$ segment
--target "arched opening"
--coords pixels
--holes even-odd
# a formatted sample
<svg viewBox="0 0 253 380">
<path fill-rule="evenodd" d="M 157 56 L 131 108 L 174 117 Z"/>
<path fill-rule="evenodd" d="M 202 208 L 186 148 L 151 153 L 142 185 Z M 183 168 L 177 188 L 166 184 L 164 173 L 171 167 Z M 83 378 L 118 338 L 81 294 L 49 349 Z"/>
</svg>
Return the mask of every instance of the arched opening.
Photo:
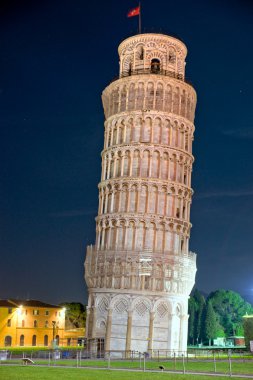
<svg viewBox="0 0 253 380">
<path fill-rule="evenodd" d="M 129 77 L 132 73 L 132 65 L 130 61 L 128 72 Z"/>
<path fill-rule="evenodd" d="M 20 346 L 24 346 L 24 335 L 22 335 L 24 334 L 20 335 Z"/>
<path fill-rule="evenodd" d="M 141 60 L 145 59 L 144 58 L 144 49 L 142 45 L 139 45 L 136 50 L 136 59 Z"/>
<path fill-rule="evenodd" d="M 152 58 L 151 65 L 151 72 L 154 73 L 159 73 L 160 71 L 160 60 L 155 58 L 153 60 Z"/>
<path fill-rule="evenodd" d="M 44 338 L 44 346 L 48 346 L 48 335 L 45 335 Z"/>
<path fill-rule="evenodd" d="M 56 345 L 59 346 L 59 335 L 56 335 L 55 339 L 56 341 Z"/>
<path fill-rule="evenodd" d="M 4 342 L 4 346 L 6 347 L 10 347 L 12 344 L 12 337 L 10 336 L 6 336 Z"/>
<path fill-rule="evenodd" d="M 33 335 L 32 338 L 32 346 L 36 346 L 36 343 L 37 339 L 36 335 Z"/>
</svg>

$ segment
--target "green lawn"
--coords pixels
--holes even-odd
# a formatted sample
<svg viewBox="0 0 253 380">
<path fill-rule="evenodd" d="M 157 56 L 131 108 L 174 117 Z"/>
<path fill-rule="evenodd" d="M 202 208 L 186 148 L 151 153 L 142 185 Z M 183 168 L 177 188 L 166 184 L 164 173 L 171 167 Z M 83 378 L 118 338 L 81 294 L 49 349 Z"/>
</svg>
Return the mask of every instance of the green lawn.
<svg viewBox="0 0 253 380">
<path fill-rule="evenodd" d="M 158 370 L 161 364 L 167 370 L 175 370 L 183 372 L 183 366 L 182 359 L 177 359 L 176 361 L 172 360 L 162 361 L 146 361 L 145 365 L 147 370 Z M 213 361 L 197 360 L 199 361 L 192 360 L 190 361 L 185 361 L 185 370 L 191 372 L 214 372 L 214 365 Z M 232 374 L 246 374 L 253 375 L 253 360 L 248 360 L 246 361 L 232 361 Z M 70 359 L 51 361 L 49 363 L 48 359 L 34 359 L 35 365 L 55 366 L 69 366 L 76 367 L 78 362 L 74 359 Z M 110 360 L 110 368 L 115 369 L 134 369 L 138 370 L 140 367 L 140 362 L 137 360 L 133 361 L 127 360 Z M 104 360 L 81 360 L 78 364 L 79 367 L 94 367 L 108 369 L 108 361 Z M 229 365 L 228 361 L 216 361 L 216 372 L 227 374 L 229 373 Z M 5 364 L 21 364 L 21 359 L 14 359 L 7 362 L 2 362 L 2 367 Z M 143 358 L 141 364 L 141 368 L 143 368 Z"/>
<path fill-rule="evenodd" d="M 168 380 L 206 380 L 207 376 L 186 375 L 162 373 L 132 372 L 100 370 L 77 369 L 45 367 L 9 366 L 0 366 L 0 379 L 3 380 L 57 380 L 61 379 L 62 380 L 101 380 L 102 377 L 105 380 L 129 380 L 133 379 L 138 380 L 161 380 L 159 379 Z M 215 379 L 220 380 L 225 380 L 227 377 L 216 376 Z M 237 378 L 233 377 L 234 380 L 240 380 Z"/>
</svg>

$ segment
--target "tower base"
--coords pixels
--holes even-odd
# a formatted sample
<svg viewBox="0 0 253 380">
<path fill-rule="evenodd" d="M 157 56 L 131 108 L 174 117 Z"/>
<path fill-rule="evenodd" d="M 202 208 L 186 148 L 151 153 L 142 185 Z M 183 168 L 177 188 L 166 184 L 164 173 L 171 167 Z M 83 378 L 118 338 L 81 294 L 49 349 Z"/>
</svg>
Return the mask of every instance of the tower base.
<svg viewBox="0 0 253 380">
<path fill-rule="evenodd" d="M 130 353 L 131 351 L 150 352 L 157 350 L 172 354 L 185 353 L 187 349 L 188 310 L 188 296 L 182 295 L 167 294 L 163 295 L 159 294 L 150 294 L 146 292 L 130 294 L 121 289 L 121 295 L 110 291 L 95 290 L 90 293 L 87 320 L 86 333 L 87 339 L 105 339 L 104 351 L 110 351 L 113 356 L 117 356 L 121 352 L 125 351 Z"/>
</svg>

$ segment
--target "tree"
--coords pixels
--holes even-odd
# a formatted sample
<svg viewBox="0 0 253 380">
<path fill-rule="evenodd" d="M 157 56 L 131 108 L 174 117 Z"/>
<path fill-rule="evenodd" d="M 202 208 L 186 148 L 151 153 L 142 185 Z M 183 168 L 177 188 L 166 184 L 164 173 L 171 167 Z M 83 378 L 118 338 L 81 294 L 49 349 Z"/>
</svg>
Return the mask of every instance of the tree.
<svg viewBox="0 0 253 380">
<path fill-rule="evenodd" d="M 204 322 L 205 329 L 205 333 L 206 337 L 209 341 L 209 347 L 211 344 L 211 340 L 217 337 L 218 332 L 220 328 L 219 324 L 217 322 L 217 317 L 215 312 L 211 301 L 209 299 L 209 302 L 207 304 L 205 316 L 205 324 Z"/>
<path fill-rule="evenodd" d="M 188 339 L 190 344 L 197 344 L 203 341 L 204 336 L 203 334 L 204 330 L 203 325 L 203 314 L 205 307 L 205 298 L 202 294 L 201 292 L 196 289 L 195 289 L 189 299 L 188 304 L 189 319 L 188 324 Z"/>
<path fill-rule="evenodd" d="M 65 302 L 60 305 L 66 308 L 65 317 L 66 329 L 77 328 L 83 328 L 85 327 L 86 315 L 86 310 L 84 305 L 80 303 L 77 303 L 73 302 L 69 303 Z"/>
<path fill-rule="evenodd" d="M 211 293 L 208 298 L 208 301 L 211 301 L 213 306 L 214 310 L 218 316 L 219 322 L 224 329 L 226 336 L 230 336 L 238 333 L 242 334 L 243 324 L 242 320 L 244 315 L 249 314 L 253 314 L 253 309 L 251 305 L 247 302 L 237 293 L 232 291 L 222 290 L 218 290 Z"/>
<path fill-rule="evenodd" d="M 196 307 L 195 300 L 193 296 L 190 296 L 188 303 L 188 310 L 189 314 L 188 325 L 188 339 L 190 344 L 194 345 L 195 341 L 195 325 L 196 311 Z"/>
</svg>

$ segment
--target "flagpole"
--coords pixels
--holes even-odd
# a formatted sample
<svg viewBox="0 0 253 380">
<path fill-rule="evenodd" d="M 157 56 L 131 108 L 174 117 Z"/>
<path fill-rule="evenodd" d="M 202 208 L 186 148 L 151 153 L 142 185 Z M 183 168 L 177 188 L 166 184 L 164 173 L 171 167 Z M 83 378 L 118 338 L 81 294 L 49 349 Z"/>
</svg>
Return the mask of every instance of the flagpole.
<svg viewBox="0 0 253 380">
<path fill-rule="evenodd" d="M 139 34 L 141 34 L 141 2 L 139 2 Z"/>
</svg>

